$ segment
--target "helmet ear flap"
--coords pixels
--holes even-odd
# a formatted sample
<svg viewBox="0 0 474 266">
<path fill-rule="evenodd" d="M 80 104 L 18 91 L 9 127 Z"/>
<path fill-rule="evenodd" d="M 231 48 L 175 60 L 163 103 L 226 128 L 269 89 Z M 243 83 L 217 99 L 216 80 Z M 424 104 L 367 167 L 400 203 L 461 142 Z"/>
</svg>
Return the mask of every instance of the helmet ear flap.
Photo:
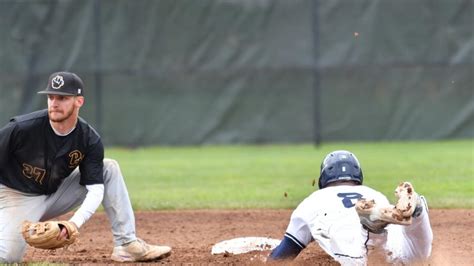
<svg viewBox="0 0 474 266">
<path fill-rule="evenodd" d="M 329 183 L 336 178 L 334 169 L 335 169 L 333 165 L 327 165 L 321 172 L 318 184 L 320 189 L 325 188 L 328 184 Z"/>
<path fill-rule="evenodd" d="M 324 188 L 322 186 L 322 182 L 321 178 L 322 180 L 322 176 L 321 174 L 318 181 L 318 185 L 319 189 L 320 189 Z"/>
</svg>

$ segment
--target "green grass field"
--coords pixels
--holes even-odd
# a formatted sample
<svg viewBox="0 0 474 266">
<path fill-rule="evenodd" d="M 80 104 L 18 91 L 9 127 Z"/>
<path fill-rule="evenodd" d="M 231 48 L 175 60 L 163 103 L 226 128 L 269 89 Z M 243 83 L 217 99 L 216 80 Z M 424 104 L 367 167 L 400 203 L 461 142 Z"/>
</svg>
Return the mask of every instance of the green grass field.
<svg viewBox="0 0 474 266">
<path fill-rule="evenodd" d="M 312 145 L 217 146 L 189 147 L 157 147 L 131 150 L 120 148 L 106 148 L 106 157 L 115 159 L 120 163 L 134 208 L 144 210 L 174 209 L 233 208 L 293 208 L 308 195 L 317 189 L 320 162 L 329 151 L 344 149 L 354 152 L 361 163 L 364 174 L 364 183 L 386 194 L 393 203 L 394 199 L 393 190 L 400 181 L 411 181 L 418 192 L 426 196 L 431 208 L 474 208 L 474 139 L 462 141 L 350 143 L 329 143 L 317 148 Z"/>
</svg>

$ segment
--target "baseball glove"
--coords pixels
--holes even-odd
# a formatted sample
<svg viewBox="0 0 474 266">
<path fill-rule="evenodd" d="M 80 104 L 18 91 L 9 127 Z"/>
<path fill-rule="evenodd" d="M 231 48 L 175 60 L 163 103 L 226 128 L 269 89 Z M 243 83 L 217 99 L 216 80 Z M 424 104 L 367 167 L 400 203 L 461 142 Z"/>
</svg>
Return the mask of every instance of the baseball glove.
<svg viewBox="0 0 474 266">
<path fill-rule="evenodd" d="M 374 200 L 360 199 L 356 204 L 355 208 L 359 216 L 362 225 L 370 231 L 374 233 L 380 233 L 384 232 L 384 228 L 389 224 L 411 225 L 412 221 L 412 217 L 419 215 L 420 201 L 418 194 L 414 190 L 412 184 L 408 182 L 402 182 L 395 190 L 395 194 L 398 199 L 396 205 L 382 206 L 378 206 Z"/>
<path fill-rule="evenodd" d="M 24 221 L 22 227 L 22 234 L 26 242 L 30 245 L 36 248 L 47 249 L 53 249 L 70 246 L 77 238 L 79 234 L 78 230 L 76 226 L 73 222 L 65 221 L 58 221 L 34 222 Z M 62 228 L 66 228 L 68 233 L 68 237 L 64 239 L 58 239 L 59 234 L 60 235 Z"/>
</svg>

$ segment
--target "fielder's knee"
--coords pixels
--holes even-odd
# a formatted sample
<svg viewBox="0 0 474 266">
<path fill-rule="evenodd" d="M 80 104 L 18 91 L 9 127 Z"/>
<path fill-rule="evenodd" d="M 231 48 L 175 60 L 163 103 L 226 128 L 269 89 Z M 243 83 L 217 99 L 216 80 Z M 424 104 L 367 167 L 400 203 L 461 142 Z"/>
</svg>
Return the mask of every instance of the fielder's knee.
<svg viewBox="0 0 474 266">
<path fill-rule="evenodd" d="M 14 241 L 2 240 L 3 243 L 0 244 L 0 264 L 7 263 L 7 264 L 14 263 L 21 263 L 25 252 L 26 250 L 26 244 L 21 243 L 17 241 Z"/>
<path fill-rule="evenodd" d="M 121 176 L 120 169 L 119 165 L 117 161 L 113 159 L 106 158 L 103 160 L 104 166 L 103 170 L 104 172 L 104 181 L 113 178 L 120 176 Z"/>
<path fill-rule="evenodd" d="M 104 166 L 104 171 L 111 170 L 117 170 L 119 169 L 119 165 L 117 161 L 113 159 L 108 158 L 104 158 L 103 162 Z"/>
</svg>

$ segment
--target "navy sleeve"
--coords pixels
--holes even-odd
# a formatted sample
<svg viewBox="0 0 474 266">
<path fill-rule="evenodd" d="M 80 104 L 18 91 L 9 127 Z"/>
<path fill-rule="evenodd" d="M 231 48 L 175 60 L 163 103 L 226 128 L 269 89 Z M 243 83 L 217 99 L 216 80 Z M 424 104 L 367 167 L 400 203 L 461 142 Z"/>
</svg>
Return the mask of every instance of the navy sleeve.
<svg viewBox="0 0 474 266">
<path fill-rule="evenodd" d="M 11 141 L 11 137 L 15 128 L 15 124 L 11 122 L 4 127 L 0 129 L 0 167 L 5 167 L 8 162 L 8 157 L 10 153 L 11 148 L 10 146 Z"/>
<path fill-rule="evenodd" d="M 283 239 L 279 245 L 272 251 L 269 258 L 272 260 L 276 260 L 293 259 L 306 247 L 300 243 L 289 235 L 287 234 L 286 233 Z"/>
</svg>

